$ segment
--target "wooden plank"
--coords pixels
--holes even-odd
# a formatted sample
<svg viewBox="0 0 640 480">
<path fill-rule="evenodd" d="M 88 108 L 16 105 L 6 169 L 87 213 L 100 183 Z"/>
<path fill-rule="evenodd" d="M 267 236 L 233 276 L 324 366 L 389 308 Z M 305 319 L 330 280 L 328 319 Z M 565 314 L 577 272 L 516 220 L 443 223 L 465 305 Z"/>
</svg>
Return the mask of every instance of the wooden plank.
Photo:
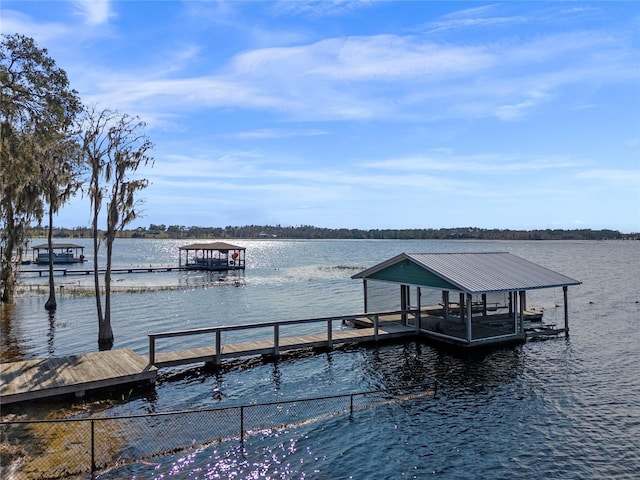
<svg viewBox="0 0 640 480">
<path fill-rule="evenodd" d="M 31 360 L 0 364 L 0 400 L 4 404 L 77 392 L 99 388 L 121 385 L 134 382 L 154 380 L 157 374 L 157 369 L 149 365 L 146 357 L 141 356 L 128 349 L 117 350 L 64 357 L 55 357 L 44 360 Z"/>
</svg>

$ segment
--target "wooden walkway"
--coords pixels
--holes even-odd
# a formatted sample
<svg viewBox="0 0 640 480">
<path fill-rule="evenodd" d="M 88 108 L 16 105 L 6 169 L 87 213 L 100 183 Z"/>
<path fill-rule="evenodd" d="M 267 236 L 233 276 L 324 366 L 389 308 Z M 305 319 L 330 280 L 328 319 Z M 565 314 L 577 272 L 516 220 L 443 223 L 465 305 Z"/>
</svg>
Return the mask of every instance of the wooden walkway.
<svg viewBox="0 0 640 480">
<path fill-rule="evenodd" d="M 333 332 L 330 339 L 323 333 L 285 337 L 280 339 L 276 348 L 273 340 L 258 340 L 224 345 L 220 346 L 220 356 L 216 355 L 218 350 L 216 346 L 203 347 L 184 350 L 155 353 L 154 365 L 158 367 L 166 367 L 201 362 L 216 364 L 225 359 L 259 355 L 276 357 L 283 352 L 313 348 L 329 349 L 338 344 L 365 343 L 384 340 L 403 339 L 416 334 L 415 328 L 411 326 L 405 326 L 398 323 L 385 322 L 378 328 L 377 335 L 374 328 L 359 328 L 347 329 Z"/>
<path fill-rule="evenodd" d="M 167 266 L 163 267 L 138 267 L 116 268 L 111 270 L 111 274 L 140 273 L 167 272 L 188 270 L 188 268 L 180 266 Z M 54 268 L 52 272 L 64 275 L 65 276 L 78 275 L 90 275 L 94 273 L 94 269 L 55 268 Z M 23 274 L 38 274 L 39 278 L 44 275 L 48 275 L 49 271 L 47 267 L 41 268 L 20 269 L 19 272 Z M 98 269 L 98 273 L 105 273 L 106 269 L 102 268 Z"/>
<path fill-rule="evenodd" d="M 403 325 L 397 314 L 384 321 L 380 321 L 377 314 L 371 328 L 347 328 L 333 331 L 333 323 L 356 316 L 336 317 L 221 327 L 154 334 L 149 335 L 150 341 L 149 356 L 138 354 L 129 349 L 114 350 L 62 357 L 30 360 L 0 364 L 0 405 L 75 393 L 79 397 L 83 396 L 85 391 L 136 383 L 156 381 L 157 368 L 206 362 L 218 364 L 224 359 L 258 355 L 279 356 L 282 352 L 310 348 L 331 348 L 337 344 L 370 342 L 410 338 L 416 334 L 415 327 Z M 170 337 L 209 334 L 216 331 L 215 346 L 172 351 L 156 352 L 156 339 Z M 273 328 L 275 333 L 271 339 L 229 344 L 221 344 L 221 333 L 227 331 L 252 329 L 257 328 Z M 327 332 L 279 338 L 278 332 L 281 326 L 303 323 L 320 323 L 327 324 Z"/>
</svg>

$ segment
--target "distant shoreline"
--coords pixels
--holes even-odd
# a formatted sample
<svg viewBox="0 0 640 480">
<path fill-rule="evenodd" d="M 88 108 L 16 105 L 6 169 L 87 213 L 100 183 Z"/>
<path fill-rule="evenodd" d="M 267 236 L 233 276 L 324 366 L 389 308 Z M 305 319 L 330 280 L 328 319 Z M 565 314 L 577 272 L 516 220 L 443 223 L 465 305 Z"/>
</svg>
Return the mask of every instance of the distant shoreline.
<svg viewBox="0 0 640 480">
<path fill-rule="evenodd" d="M 151 224 L 148 228 L 142 227 L 118 233 L 118 238 L 189 239 L 322 239 L 403 240 L 455 240 L 459 239 L 494 240 L 640 240 L 640 233 L 622 233 L 616 230 L 604 229 L 600 230 L 584 229 L 537 229 L 533 230 L 487 229 L 471 227 L 431 229 L 334 229 L 309 226 L 283 227 L 278 225 L 223 227 L 196 227 L 155 225 Z M 74 228 L 54 228 L 55 238 L 91 238 L 91 230 L 85 226 Z M 45 237 L 47 230 L 43 228 L 34 228 L 29 231 L 30 237 Z"/>
</svg>

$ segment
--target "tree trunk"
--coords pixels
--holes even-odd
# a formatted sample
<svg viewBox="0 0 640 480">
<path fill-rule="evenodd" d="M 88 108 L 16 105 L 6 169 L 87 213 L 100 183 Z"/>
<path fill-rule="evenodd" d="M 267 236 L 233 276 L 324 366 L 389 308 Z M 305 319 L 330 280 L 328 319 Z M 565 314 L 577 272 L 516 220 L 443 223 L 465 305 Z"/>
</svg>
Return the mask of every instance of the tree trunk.
<svg viewBox="0 0 640 480">
<path fill-rule="evenodd" d="M 48 248 L 49 256 L 48 260 L 49 276 L 49 297 L 45 305 L 45 309 L 49 311 L 56 311 L 57 305 L 55 295 L 54 272 L 53 243 L 52 239 L 53 219 L 53 210 L 50 204 L 49 213 L 48 242 Z"/>
<path fill-rule="evenodd" d="M 7 223 L 5 231 L 7 236 L 2 254 L 0 257 L 0 285 L 2 286 L 1 299 L 3 303 L 9 302 L 13 296 L 15 285 L 13 258 L 13 253 L 15 246 L 15 240 L 13 236 L 15 231 L 15 227 L 12 215 L 7 215 Z"/>
<path fill-rule="evenodd" d="M 103 314 L 101 298 L 99 274 L 99 269 L 98 254 L 100 241 L 99 241 L 97 225 L 98 219 L 98 212 L 94 210 L 94 215 L 92 227 L 94 254 L 93 264 L 94 274 L 94 282 L 96 302 L 99 330 L 98 335 L 98 346 L 100 351 L 112 349 L 113 343 L 113 334 L 110 322 L 110 319 L 106 318 Z"/>
<path fill-rule="evenodd" d="M 93 257 L 94 283 L 95 295 L 96 299 L 97 313 L 99 325 L 103 324 L 103 317 L 101 300 L 99 276 L 99 265 L 98 258 L 99 242 L 97 226 L 97 221 L 98 213 L 95 211 L 94 216 L 92 229 L 94 253 Z"/>
<path fill-rule="evenodd" d="M 104 316 L 99 329 L 99 350 L 109 350 L 113 347 L 114 339 L 111 323 L 110 312 L 111 301 L 110 303 L 111 270 L 112 250 L 113 241 L 107 234 L 106 245 L 106 263 L 104 283 L 105 289 L 105 303 Z"/>
</svg>

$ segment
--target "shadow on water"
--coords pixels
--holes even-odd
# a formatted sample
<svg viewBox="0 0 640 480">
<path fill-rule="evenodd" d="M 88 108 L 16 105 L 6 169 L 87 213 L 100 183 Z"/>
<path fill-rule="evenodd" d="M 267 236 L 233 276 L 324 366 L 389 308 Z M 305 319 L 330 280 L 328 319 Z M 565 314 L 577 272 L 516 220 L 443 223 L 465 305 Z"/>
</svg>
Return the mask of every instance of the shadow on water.
<svg viewBox="0 0 640 480">
<path fill-rule="evenodd" d="M 436 378 L 440 387 L 452 392 L 459 390 L 470 392 L 480 391 L 493 386 L 514 381 L 523 370 L 522 346 L 513 346 L 490 350 L 464 351 L 447 349 L 420 342 L 408 342 L 401 346 L 389 346 L 367 350 L 364 367 L 370 377 L 377 379 L 377 387 L 388 388 L 403 385 L 420 384 Z"/>
<path fill-rule="evenodd" d="M 47 351 L 49 356 L 53 356 L 55 353 L 55 328 L 56 330 L 55 321 L 55 310 L 48 310 L 47 312 L 49 323 L 49 328 L 47 334 Z"/>
</svg>

